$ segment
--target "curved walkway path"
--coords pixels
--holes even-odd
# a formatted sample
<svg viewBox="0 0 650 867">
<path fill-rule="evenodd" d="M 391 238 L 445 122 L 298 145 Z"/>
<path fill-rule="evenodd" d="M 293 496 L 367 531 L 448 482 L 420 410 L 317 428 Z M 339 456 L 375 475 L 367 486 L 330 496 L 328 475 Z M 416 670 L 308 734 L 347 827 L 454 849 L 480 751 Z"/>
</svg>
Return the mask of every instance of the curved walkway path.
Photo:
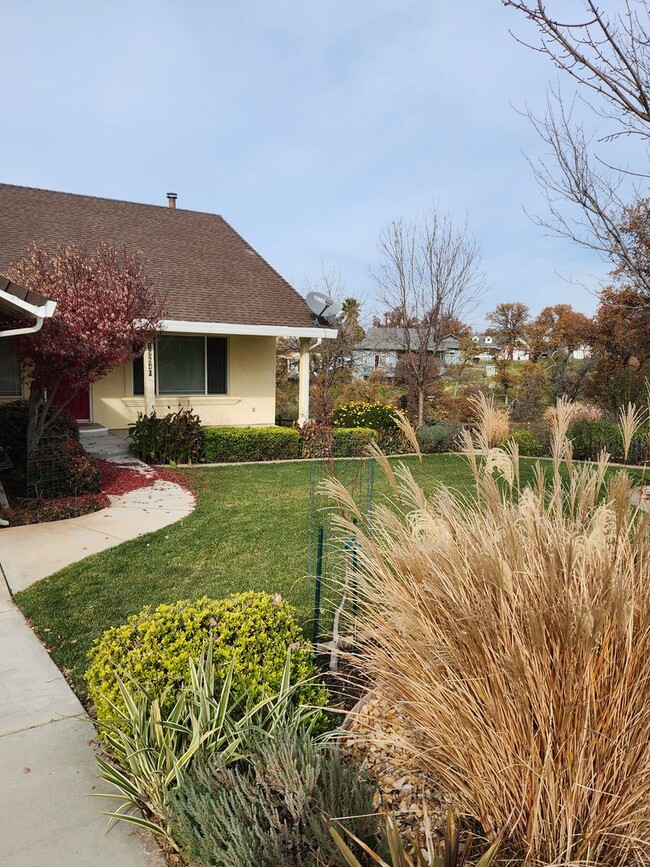
<svg viewBox="0 0 650 867">
<path fill-rule="evenodd" d="M 119 823 L 106 835 L 107 818 L 100 813 L 112 804 L 87 795 L 110 790 L 100 777 L 95 762 L 95 731 L 89 717 L 12 600 L 12 593 L 82 558 L 182 519 L 194 509 L 193 495 L 171 482 L 158 481 L 152 486 L 113 499 L 109 508 L 85 517 L 41 525 L 0 529 L 0 777 L 3 789 L 3 806 L 0 812 L 0 864 L 26 867 L 161 867 L 165 863 L 151 835 Z M 124 441 L 111 436 L 83 441 L 86 448 L 104 459 L 141 464 L 128 455 Z"/>
</svg>

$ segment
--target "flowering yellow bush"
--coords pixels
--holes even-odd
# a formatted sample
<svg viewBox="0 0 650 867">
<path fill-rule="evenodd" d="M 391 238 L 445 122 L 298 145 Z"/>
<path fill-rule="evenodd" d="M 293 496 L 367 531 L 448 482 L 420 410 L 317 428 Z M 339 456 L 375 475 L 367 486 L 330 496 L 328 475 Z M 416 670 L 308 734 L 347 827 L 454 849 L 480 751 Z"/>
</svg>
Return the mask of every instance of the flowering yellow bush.
<svg viewBox="0 0 650 867">
<path fill-rule="evenodd" d="M 333 426 L 341 428 L 370 428 L 378 431 L 387 430 L 394 430 L 396 426 L 393 416 L 397 409 L 394 405 L 384 403 L 380 401 L 370 402 L 350 402 L 342 405 L 333 410 L 332 415 Z"/>
</svg>

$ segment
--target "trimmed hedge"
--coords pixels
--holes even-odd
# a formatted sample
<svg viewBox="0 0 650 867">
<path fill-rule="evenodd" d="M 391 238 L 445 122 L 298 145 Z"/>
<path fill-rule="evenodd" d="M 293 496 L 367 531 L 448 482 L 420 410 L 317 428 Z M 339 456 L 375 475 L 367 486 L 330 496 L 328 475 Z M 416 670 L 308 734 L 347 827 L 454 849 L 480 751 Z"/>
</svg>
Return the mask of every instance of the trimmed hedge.
<svg viewBox="0 0 650 867">
<path fill-rule="evenodd" d="M 535 457 L 543 456 L 545 451 L 544 445 L 540 441 L 533 432 L 526 429 L 519 429 L 511 432 L 504 442 L 505 445 L 510 441 L 515 441 L 519 448 L 519 452 L 520 456 Z"/>
<path fill-rule="evenodd" d="M 354 428 L 335 428 L 333 431 L 333 455 L 336 457 L 357 457 L 363 455 L 366 447 L 371 441 L 377 441 L 378 437 L 377 431 L 370 428 L 356 427 Z"/>
<path fill-rule="evenodd" d="M 204 428 L 204 460 L 210 463 L 256 461 L 265 461 L 297 458 L 301 457 L 300 433 L 294 429 L 275 426 L 271 427 L 250 427 L 246 428 L 232 427 Z"/>
</svg>

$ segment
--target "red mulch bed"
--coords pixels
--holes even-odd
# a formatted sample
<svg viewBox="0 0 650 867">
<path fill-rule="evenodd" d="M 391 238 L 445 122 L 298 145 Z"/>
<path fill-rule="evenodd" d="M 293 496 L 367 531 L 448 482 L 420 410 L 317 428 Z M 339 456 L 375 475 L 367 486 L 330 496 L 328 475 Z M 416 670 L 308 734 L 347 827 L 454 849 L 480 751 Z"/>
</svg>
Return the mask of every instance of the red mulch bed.
<svg viewBox="0 0 650 867">
<path fill-rule="evenodd" d="M 122 495 L 131 491 L 153 486 L 157 480 L 169 481 L 195 495 L 195 491 L 189 482 L 186 476 L 172 469 L 138 465 L 130 463 L 117 463 L 98 459 L 102 475 L 102 491 L 110 495 Z"/>
<path fill-rule="evenodd" d="M 11 526 L 17 526 L 48 522 L 83 516 L 110 506 L 110 499 L 104 492 L 97 494 L 90 494 L 54 499 L 32 498 L 9 497 L 9 506 L 0 510 L 0 518 L 9 521 Z"/>
<path fill-rule="evenodd" d="M 149 467 L 130 463 L 118 463 L 97 459 L 102 477 L 102 493 L 51 499 L 33 498 L 24 498 L 13 496 L 8 491 L 9 507 L 0 510 L 0 517 L 9 521 L 11 526 L 15 526 L 47 522 L 82 516 L 110 506 L 110 496 L 120 496 L 133 491 L 153 486 L 157 480 L 171 481 L 194 495 L 196 493 L 183 475 L 173 470 Z"/>
</svg>

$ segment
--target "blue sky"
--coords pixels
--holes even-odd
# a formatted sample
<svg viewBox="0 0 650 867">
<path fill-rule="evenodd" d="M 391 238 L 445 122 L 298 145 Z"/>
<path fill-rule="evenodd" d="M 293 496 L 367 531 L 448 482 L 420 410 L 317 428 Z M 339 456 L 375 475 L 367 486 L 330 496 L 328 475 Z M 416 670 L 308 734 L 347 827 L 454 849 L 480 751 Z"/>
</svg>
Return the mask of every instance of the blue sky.
<svg viewBox="0 0 650 867">
<path fill-rule="evenodd" d="M 555 74 L 548 61 L 514 42 L 507 28 L 531 38 L 526 23 L 496 0 L 308 0 L 245 0 L 239 3 L 149 0 L 73 2 L 0 1 L 5 34 L 0 102 L 0 180 L 5 182 L 164 205 L 166 191 L 177 191 L 179 207 L 220 213 L 297 288 L 318 279 L 321 263 L 339 272 L 349 292 L 364 298 L 367 314 L 377 308 L 369 270 L 378 263 L 377 238 L 381 227 L 394 217 L 413 218 L 435 205 L 462 219 L 467 212 L 471 229 L 480 237 L 489 288 L 480 306 L 483 313 L 501 301 L 522 300 L 535 312 L 548 304 L 569 303 L 590 314 L 596 306 L 595 290 L 608 269 L 596 256 L 566 241 L 549 238 L 525 216 L 524 210 L 543 212 L 544 202 L 522 153 L 541 154 L 541 142 L 513 107 L 543 109 L 547 85 Z"/>
</svg>

